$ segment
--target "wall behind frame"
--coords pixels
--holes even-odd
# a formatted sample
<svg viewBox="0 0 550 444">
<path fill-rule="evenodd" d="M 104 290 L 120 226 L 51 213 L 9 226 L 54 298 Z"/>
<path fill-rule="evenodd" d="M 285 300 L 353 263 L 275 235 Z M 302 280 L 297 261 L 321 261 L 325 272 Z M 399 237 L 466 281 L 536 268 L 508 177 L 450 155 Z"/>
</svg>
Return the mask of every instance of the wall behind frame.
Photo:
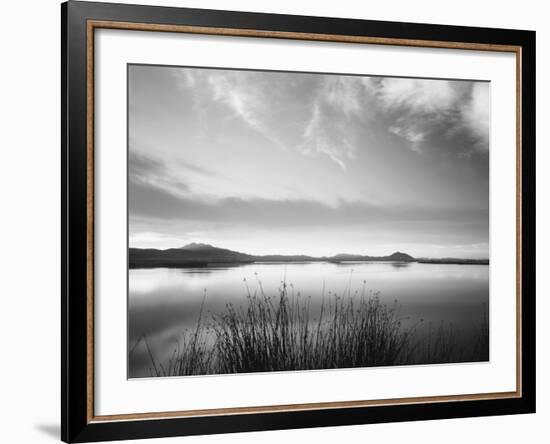
<svg viewBox="0 0 550 444">
<path fill-rule="evenodd" d="M 4 23 L 1 28 L 0 111 L 1 131 L 0 192 L 1 196 L 0 241 L 0 291 L 4 304 L 0 314 L 0 336 L 2 344 L 3 365 L 0 375 L 2 440 L 11 443 L 45 443 L 58 441 L 60 401 L 59 397 L 60 351 L 59 345 L 60 237 L 60 133 L 60 16 L 58 0 L 29 0 L 25 2 L 8 2 L 3 8 Z M 543 80 L 550 78 L 550 30 L 546 21 L 550 13 L 543 2 L 527 0 L 521 2 L 464 0 L 456 5 L 432 0 L 378 2 L 290 0 L 202 0 L 160 1 L 118 0 L 119 3 L 143 3 L 159 5 L 400 21 L 527 29 L 537 30 L 537 181 L 538 188 L 537 231 L 538 391 L 537 415 L 490 418 L 458 419 L 438 421 L 315 429 L 185 438 L 161 439 L 150 442 L 195 444 L 308 442 L 325 443 L 339 442 L 352 443 L 374 442 L 439 444 L 443 439 L 449 444 L 490 440 L 505 444 L 529 439 L 533 443 L 545 442 L 550 414 L 550 382 L 542 376 L 550 372 L 550 352 L 543 339 L 550 337 L 550 323 L 545 322 L 544 313 L 550 312 L 550 280 L 545 272 L 550 266 L 550 260 L 543 250 L 550 248 L 550 234 L 541 228 L 550 226 L 550 206 L 547 194 L 550 189 L 550 175 L 544 173 L 550 165 L 550 152 L 542 148 L 550 146 L 550 136 L 544 132 L 546 123 L 550 118 L 550 85 Z"/>
</svg>

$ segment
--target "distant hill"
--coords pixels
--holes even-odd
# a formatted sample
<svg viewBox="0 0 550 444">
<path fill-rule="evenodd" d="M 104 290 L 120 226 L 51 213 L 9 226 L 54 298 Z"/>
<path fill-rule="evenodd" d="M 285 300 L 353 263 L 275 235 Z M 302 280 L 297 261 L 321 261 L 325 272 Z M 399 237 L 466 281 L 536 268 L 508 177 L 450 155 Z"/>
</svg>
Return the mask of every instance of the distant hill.
<svg viewBox="0 0 550 444">
<path fill-rule="evenodd" d="M 416 260 L 418 263 L 429 264 L 445 264 L 466 265 L 489 265 L 489 259 L 474 259 L 452 258 L 419 258 Z"/>
<path fill-rule="evenodd" d="M 406 262 L 415 261 L 415 258 L 405 253 L 399 251 L 394 253 L 389 256 L 389 259 L 395 261 L 399 261 Z"/>
<path fill-rule="evenodd" d="M 210 245 L 193 243 L 182 247 L 164 250 L 154 249 L 145 249 L 129 248 L 129 264 L 130 268 L 184 267 L 206 266 L 213 263 L 251 263 L 255 261 L 253 256 L 231 250 L 214 247 Z"/>
<path fill-rule="evenodd" d="M 364 255 L 342 254 L 338 254 L 334 256 L 325 259 L 335 262 L 348 261 L 369 261 L 373 262 L 382 261 L 407 262 L 413 262 L 417 260 L 408 254 L 399 252 L 396 252 L 388 256 L 368 256 Z"/>
<path fill-rule="evenodd" d="M 269 255 L 255 256 L 227 249 L 219 248 L 208 244 L 198 243 L 191 243 L 181 247 L 163 250 L 157 249 L 147 249 L 129 248 L 129 268 L 151 268 L 164 267 L 168 268 L 208 266 L 210 264 L 238 264 L 258 262 L 334 262 L 357 261 L 373 261 L 414 262 L 416 259 L 406 253 L 396 252 L 389 256 L 373 256 L 346 254 L 340 254 L 328 257 L 316 257 L 304 255 Z"/>
<path fill-rule="evenodd" d="M 200 243 L 196 243 L 192 242 L 181 247 L 179 248 L 183 250 L 196 251 L 205 251 L 224 250 L 222 249 L 213 246 L 209 244 Z M 226 251 L 232 251 L 230 250 L 225 250 Z"/>
</svg>

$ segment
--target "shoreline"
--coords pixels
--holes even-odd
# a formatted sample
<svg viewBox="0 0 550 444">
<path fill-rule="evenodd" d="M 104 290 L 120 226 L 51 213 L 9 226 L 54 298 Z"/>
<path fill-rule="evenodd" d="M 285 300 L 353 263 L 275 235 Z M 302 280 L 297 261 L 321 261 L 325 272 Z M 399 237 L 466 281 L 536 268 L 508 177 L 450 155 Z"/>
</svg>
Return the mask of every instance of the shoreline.
<svg viewBox="0 0 550 444">
<path fill-rule="evenodd" d="M 267 261 L 263 260 L 255 261 L 216 262 L 181 262 L 179 263 L 159 261 L 155 263 L 128 264 L 128 269 L 144 269 L 167 268 L 202 268 L 225 267 L 236 267 L 255 264 L 279 265 L 288 264 L 301 264 L 324 263 L 337 265 L 358 264 L 374 264 L 378 263 L 395 264 L 403 264 L 403 265 L 416 263 L 430 265 L 476 265 L 489 266 L 491 261 L 484 259 L 419 259 L 414 261 L 367 260 L 363 261 L 354 260 L 348 261 L 320 260 L 311 260 L 307 261 L 301 260 L 273 261 Z"/>
</svg>

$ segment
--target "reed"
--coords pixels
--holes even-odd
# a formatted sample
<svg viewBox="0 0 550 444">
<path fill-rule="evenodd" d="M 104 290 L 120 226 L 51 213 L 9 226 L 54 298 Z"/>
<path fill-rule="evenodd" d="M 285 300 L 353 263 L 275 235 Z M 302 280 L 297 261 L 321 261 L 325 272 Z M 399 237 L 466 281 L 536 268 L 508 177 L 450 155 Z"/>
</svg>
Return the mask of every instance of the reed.
<svg viewBox="0 0 550 444">
<path fill-rule="evenodd" d="M 229 373 L 360 367 L 397 364 L 409 341 L 410 332 L 402 330 L 397 305 L 389 307 L 381 302 L 378 294 L 367 299 L 363 293 L 360 297 L 332 295 L 327 299 L 323 296 L 319 315 L 315 318 L 311 314 L 311 297 L 304 298 L 299 294 L 289 294 L 287 284 L 283 281 L 276 298 L 266 296 L 260 286 L 260 293 L 248 294 L 246 305 L 237 307 L 228 303 L 226 312 L 214 318 L 213 327 L 215 334 L 216 357 L 220 373 Z"/>
<path fill-rule="evenodd" d="M 489 332 L 487 315 L 484 315 L 482 324 L 474 327 L 475 337 L 467 346 L 458 344 L 453 326 L 442 324 L 436 329 L 429 327 L 427 333 L 419 334 L 418 327 L 423 321 L 404 327 L 397 300 L 391 305 L 382 303 L 379 292 L 366 291 L 364 280 L 362 290 L 351 293 L 351 276 L 348 288 L 340 294 L 329 293 L 325 295 L 324 284 L 320 309 L 312 310 L 311 297 L 304 297 L 283 279 L 275 296 L 266 295 L 259 279 L 253 292 L 245 279 L 246 303 L 239 305 L 228 303 L 221 314 L 212 314 L 207 321 L 204 316 L 205 292 L 195 330 L 185 332 L 175 346 L 172 356 L 163 365 L 154 358 L 145 339 L 153 376 L 172 376 L 347 368 L 476 361 L 488 360 Z"/>
</svg>

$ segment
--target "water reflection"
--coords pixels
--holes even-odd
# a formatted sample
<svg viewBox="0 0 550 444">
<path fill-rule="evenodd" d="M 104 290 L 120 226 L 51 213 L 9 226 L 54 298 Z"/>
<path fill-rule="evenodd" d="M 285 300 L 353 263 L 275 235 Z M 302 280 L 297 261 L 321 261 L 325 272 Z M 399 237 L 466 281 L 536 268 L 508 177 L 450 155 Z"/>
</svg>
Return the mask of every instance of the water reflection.
<svg viewBox="0 0 550 444">
<path fill-rule="evenodd" d="M 402 262 L 394 262 L 390 264 L 393 266 L 391 267 L 398 269 L 406 268 L 410 267 L 411 264 L 410 263 Z"/>
<path fill-rule="evenodd" d="M 482 265 L 465 265 L 398 263 L 360 263 L 354 262 L 318 263 L 257 263 L 244 265 L 179 269 L 143 269 L 129 270 L 129 330 L 128 345 L 132 352 L 129 361 L 129 377 L 148 376 L 150 372 L 150 351 L 159 361 L 171 355 L 183 330 L 193 328 L 197 321 L 201 304 L 205 298 L 205 312 L 209 316 L 224 311 L 227 303 L 244 304 L 248 293 L 258 293 L 263 289 L 269 295 L 275 295 L 283 280 L 288 284 L 289 291 L 304 298 L 311 297 L 310 308 L 314 316 L 318 313 L 322 299 L 336 295 L 367 296 L 379 291 L 381 300 L 389 305 L 398 300 L 404 325 L 413 325 L 424 319 L 423 328 L 431 328 L 443 322 L 452 323 L 457 332 L 470 329 L 474 323 L 479 322 L 487 310 L 489 299 L 489 267 Z M 147 338 L 149 350 L 141 344 L 143 336 Z"/>
</svg>

